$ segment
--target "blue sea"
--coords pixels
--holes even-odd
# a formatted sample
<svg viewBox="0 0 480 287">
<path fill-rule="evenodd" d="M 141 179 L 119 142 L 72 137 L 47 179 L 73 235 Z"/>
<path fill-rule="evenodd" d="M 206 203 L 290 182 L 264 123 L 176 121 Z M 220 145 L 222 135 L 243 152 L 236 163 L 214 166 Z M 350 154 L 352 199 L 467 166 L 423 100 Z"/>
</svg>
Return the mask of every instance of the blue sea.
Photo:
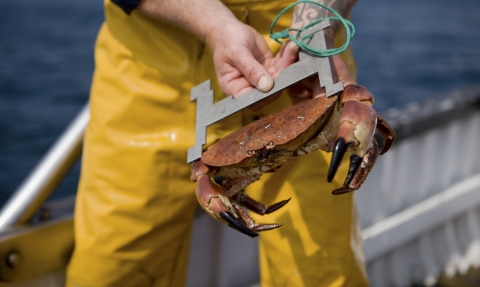
<svg viewBox="0 0 480 287">
<path fill-rule="evenodd" d="M 86 104 L 93 70 L 93 53 L 96 34 L 103 20 L 102 1 L 86 0 L 81 1 L 61 0 L 1 0 L 0 5 L 0 203 L 4 202 L 19 185 L 82 107 Z M 366 86 L 376 97 L 375 108 L 381 112 L 393 107 L 400 107 L 410 102 L 440 97 L 453 90 L 480 84 L 480 0 L 358 0 L 351 18 L 357 31 L 352 43 L 357 59 L 359 83 Z M 74 194 L 78 182 L 79 166 L 78 162 L 51 198 Z"/>
</svg>

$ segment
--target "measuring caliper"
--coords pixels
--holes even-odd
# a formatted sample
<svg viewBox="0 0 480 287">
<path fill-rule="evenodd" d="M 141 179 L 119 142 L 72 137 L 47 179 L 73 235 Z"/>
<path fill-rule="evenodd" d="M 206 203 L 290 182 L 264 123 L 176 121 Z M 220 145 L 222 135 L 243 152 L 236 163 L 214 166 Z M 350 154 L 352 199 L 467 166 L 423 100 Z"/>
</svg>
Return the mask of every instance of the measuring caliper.
<svg viewBox="0 0 480 287">
<path fill-rule="evenodd" d="M 327 97 L 335 95 L 343 90 L 343 82 L 333 83 L 333 79 L 330 64 L 328 57 L 321 57 L 315 56 L 306 51 L 300 50 L 299 55 L 299 61 L 293 64 L 281 71 L 279 77 L 275 78 L 273 88 L 267 92 L 262 92 L 257 89 L 254 89 L 236 98 L 229 96 L 222 100 L 214 103 L 214 94 L 210 87 L 210 79 L 194 87 L 191 91 L 191 101 L 196 101 L 196 120 L 195 145 L 188 149 L 187 163 L 190 163 L 201 158 L 202 154 L 202 148 L 206 141 L 206 131 L 207 127 L 255 103 L 284 89 L 317 73 L 320 81 L 320 86 L 325 88 Z M 302 32 L 313 36 L 307 44 L 312 47 L 321 50 L 327 49 L 323 30 L 331 25 L 327 18 L 325 20 L 309 28 Z"/>
</svg>

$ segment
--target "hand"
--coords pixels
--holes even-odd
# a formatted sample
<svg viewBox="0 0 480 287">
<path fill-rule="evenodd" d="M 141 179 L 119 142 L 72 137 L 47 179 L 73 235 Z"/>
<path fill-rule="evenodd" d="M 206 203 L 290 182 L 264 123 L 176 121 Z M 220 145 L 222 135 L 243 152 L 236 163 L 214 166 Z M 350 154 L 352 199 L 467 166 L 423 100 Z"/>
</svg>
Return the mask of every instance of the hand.
<svg viewBox="0 0 480 287">
<path fill-rule="evenodd" d="M 273 86 L 272 74 L 294 62 L 296 57 L 285 57 L 287 53 L 281 53 L 284 57 L 274 57 L 262 36 L 250 26 L 244 24 L 235 18 L 234 14 L 221 2 L 217 0 L 142 0 L 138 6 L 138 10 L 148 16 L 177 26 L 190 32 L 209 45 L 213 50 L 215 67 L 221 89 L 227 94 L 236 97 L 256 87 L 260 90 L 265 92 L 270 90 Z"/>
<path fill-rule="evenodd" d="M 279 71 L 292 64 L 297 60 L 298 48 L 294 43 L 283 45 L 279 53 L 274 57 L 263 37 L 253 28 L 238 21 L 234 21 L 229 23 L 218 23 L 222 25 L 206 38 L 208 44 L 212 47 L 214 54 L 214 62 L 220 87 L 225 94 L 237 97 L 251 90 L 255 87 L 264 92 L 269 91 L 273 86 L 273 78 L 279 76 Z M 252 106 L 253 109 L 258 109 L 275 100 L 280 95 L 278 94 L 261 101 Z"/>
<path fill-rule="evenodd" d="M 315 20 L 334 15 L 326 9 L 314 3 L 303 3 L 295 7 L 292 20 L 291 28 L 300 29 L 306 26 Z M 312 98 L 320 97 L 325 94 L 325 88 L 320 88 L 318 76 L 315 75 L 289 88 L 293 104 Z M 342 81 L 345 86 L 356 83 L 343 60 L 337 55 L 329 58 L 332 71 L 332 75 L 334 82 Z M 339 0 L 337 1 L 314 1 L 326 5 L 340 14 L 344 18 L 348 16 L 356 0 Z M 330 21 L 330 27 L 324 30 L 327 48 L 334 48 L 334 39 L 342 24 L 338 21 Z"/>
<path fill-rule="evenodd" d="M 324 87 L 320 87 L 319 79 L 317 74 L 316 74 L 295 85 L 291 86 L 288 90 L 291 98 L 292 104 L 296 104 L 302 101 L 327 95 Z M 345 86 L 357 83 L 350 73 L 346 64 L 339 55 L 335 55 L 330 57 L 330 64 L 332 71 L 332 75 L 334 82 L 342 81 Z"/>
</svg>

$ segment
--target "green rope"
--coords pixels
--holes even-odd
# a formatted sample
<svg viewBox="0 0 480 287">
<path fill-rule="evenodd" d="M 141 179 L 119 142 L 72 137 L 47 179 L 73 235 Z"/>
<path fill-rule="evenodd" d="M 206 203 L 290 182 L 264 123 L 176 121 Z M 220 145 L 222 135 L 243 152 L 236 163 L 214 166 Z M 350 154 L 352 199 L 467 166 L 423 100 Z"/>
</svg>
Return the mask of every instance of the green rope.
<svg viewBox="0 0 480 287">
<path fill-rule="evenodd" d="M 328 57 L 342 52 L 346 50 L 355 32 L 355 28 L 351 22 L 345 19 L 333 9 L 323 4 L 310 0 L 300 0 L 295 3 L 291 4 L 281 11 L 273 21 L 270 27 L 270 37 L 280 44 L 284 43 L 278 39 L 289 39 L 293 41 L 303 50 L 307 51 L 316 56 L 321 57 Z M 301 36 L 302 32 L 312 26 L 327 19 L 339 21 L 344 25 L 347 34 L 346 41 L 342 47 L 323 50 L 317 49 L 306 44 L 305 40 L 313 38 L 313 34 Z M 310 3 L 321 7 L 333 13 L 336 16 L 321 18 L 312 22 L 300 29 L 288 28 L 280 32 L 273 33 L 273 29 L 279 18 L 285 14 L 290 8 L 302 3 Z M 289 32 L 291 31 L 299 32 L 298 33 L 297 37 L 293 37 Z M 296 38 L 300 37 L 300 39 Z"/>
</svg>

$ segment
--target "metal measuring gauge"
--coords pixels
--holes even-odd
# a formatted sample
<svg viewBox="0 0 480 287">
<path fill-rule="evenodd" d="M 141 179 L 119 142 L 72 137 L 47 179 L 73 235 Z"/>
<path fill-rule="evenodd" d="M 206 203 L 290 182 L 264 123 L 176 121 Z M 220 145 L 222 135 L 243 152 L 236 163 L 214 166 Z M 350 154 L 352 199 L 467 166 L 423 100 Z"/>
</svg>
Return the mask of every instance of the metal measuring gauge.
<svg viewBox="0 0 480 287">
<path fill-rule="evenodd" d="M 214 94 L 210 87 L 210 79 L 194 87 L 191 91 L 191 101 L 196 101 L 196 118 L 195 145 L 188 149 L 187 162 L 188 164 L 201 158 L 203 145 L 206 143 L 206 131 L 207 127 L 255 103 L 313 75 L 318 74 L 320 82 L 320 86 L 325 88 L 327 97 L 335 95 L 344 90 L 342 82 L 333 83 L 333 79 L 330 64 L 328 57 L 321 57 L 315 56 L 306 51 L 300 50 L 299 55 L 299 61 L 293 64 L 281 71 L 279 76 L 274 81 L 273 87 L 269 92 L 264 92 L 254 89 L 236 98 L 229 96 L 215 103 L 214 102 Z M 331 25 L 327 19 L 301 32 L 314 35 L 307 44 L 312 47 L 321 50 L 327 49 L 323 30 Z"/>
</svg>

